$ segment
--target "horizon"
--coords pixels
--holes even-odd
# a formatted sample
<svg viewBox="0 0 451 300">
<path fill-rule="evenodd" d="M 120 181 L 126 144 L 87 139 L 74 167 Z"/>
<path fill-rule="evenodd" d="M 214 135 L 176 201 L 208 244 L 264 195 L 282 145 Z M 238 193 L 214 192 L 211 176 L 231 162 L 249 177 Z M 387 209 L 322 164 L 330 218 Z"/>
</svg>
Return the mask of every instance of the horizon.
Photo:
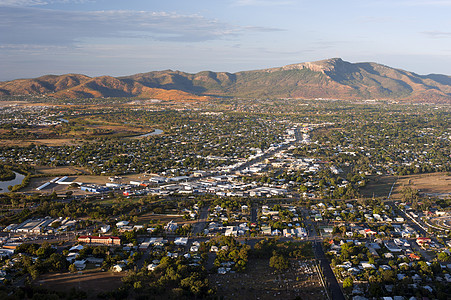
<svg viewBox="0 0 451 300">
<path fill-rule="evenodd" d="M 0 82 L 7 82 L 17 80 L 25 80 L 34 79 L 46 76 L 53 76 L 76 75 L 80 75 L 87 76 L 91 78 L 101 77 L 104 76 L 117 78 L 131 76 L 141 74 L 156 72 L 172 71 L 173 72 L 181 72 L 189 74 L 195 74 L 203 72 L 222 72 L 231 74 L 235 74 L 241 72 L 257 71 L 267 69 L 277 68 L 292 65 L 306 63 L 312 63 L 316 62 L 329 60 L 338 58 L 344 61 L 352 64 L 367 63 L 373 63 L 386 66 L 390 68 L 397 69 L 405 71 L 414 73 L 420 76 L 439 75 L 443 75 L 451 77 L 451 75 L 435 73 L 421 74 L 412 71 L 383 64 L 371 61 L 367 61 L 351 62 L 344 59 L 337 57 L 332 58 L 324 59 L 316 61 L 308 61 L 286 64 L 288 65 L 278 66 L 264 67 L 260 69 L 245 70 L 241 70 L 234 72 L 223 71 L 217 70 L 202 70 L 195 72 L 187 72 L 183 70 L 175 69 L 167 69 L 153 70 L 147 71 L 131 74 L 124 74 L 115 76 L 107 74 L 95 75 L 92 76 L 88 74 L 70 72 L 66 73 L 54 74 L 45 74 L 39 75 L 35 77 L 21 78 L 16 78 L 8 80 L 0 80 Z"/>
<path fill-rule="evenodd" d="M 318 3 L 288 0 L 280 1 L 260 0 L 192 1 L 188 3 L 178 0 L 161 2 L 155 1 L 131 0 L 126 3 L 117 0 L 4 0 L 0 2 L 0 27 L 4 33 L 0 38 L 0 81 L 34 78 L 50 74 L 81 74 L 93 77 L 104 75 L 117 77 L 168 69 L 191 73 L 206 71 L 234 73 L 249 70 L 256 70 L 337 57 L 350 62 L 373 62 L 423 75 L 436 74 L 450 75 L 451 65 L 451 33 L 442 29 L 450 27 L 451 0 L 427 1 L 358 1 L 346 0 L 339 3 L 329 0 Z"/>
</svg>

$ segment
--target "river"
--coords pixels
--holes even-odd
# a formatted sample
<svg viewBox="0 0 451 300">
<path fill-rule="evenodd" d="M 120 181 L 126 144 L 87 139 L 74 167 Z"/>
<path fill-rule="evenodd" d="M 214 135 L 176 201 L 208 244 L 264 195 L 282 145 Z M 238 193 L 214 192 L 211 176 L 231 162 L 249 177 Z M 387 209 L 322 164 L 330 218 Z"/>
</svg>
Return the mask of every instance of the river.
<svg viewBox="0 0 451 300">
<path fill-rule="evenodd" d="M 21 184 L 23 180 L 25 177 L 26 176 L 16 172 L 14 172 L 16 176 L 15 179 L 8 181 L 0 181 L 0 193 L 2 193 L 9 192 L 8 187 L 10 185 L 14 186 L 15 185 Z"/>
<path fill-rule="evenodd" d="M 143 135 L 137 136 L 137 138 L 141 138 L 150 136 L 162 134 L 163 132 L 163 130 L 159 129 L 155 129 L 154 131 Z"/>
</svg>

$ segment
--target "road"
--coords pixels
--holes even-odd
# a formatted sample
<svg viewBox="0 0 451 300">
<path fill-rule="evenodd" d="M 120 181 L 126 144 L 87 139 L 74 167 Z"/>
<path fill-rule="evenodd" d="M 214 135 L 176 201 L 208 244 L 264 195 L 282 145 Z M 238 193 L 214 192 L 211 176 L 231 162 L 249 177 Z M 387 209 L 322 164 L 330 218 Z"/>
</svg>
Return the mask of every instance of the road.
<svg viewBox="0 0 451 300">
<path fill-rule="evenodd" d="M 253 203 L 251 208 L 251 212 L 250 221 L 252 223 L 256 223 L 257 221 L 257 207 L 255 203 Z"/>
<path fill-rule="evenodd" d="M 346 300 L 343 294 L 340 286 L 331 268 L 328 260 L 325 256 L 324 252 L 322 248 L 321 241 L 316 241 L 313 245 L 314 254 L 316 258 L 319 262 L 328 286 L 332 300 Z"/>
<path fill-rule="evenodd" d="M 315 256 L 315 258 L 319 261 L 321 269 L 323 270 L 323 274 L 326 280 L 326 284 L 329 289 L 332 300 L 345 300 L 345 296 L 344 296 L 340 286 L 330 266 L 330 262 L 328 260 L 325 256 L 322 246 L 322 238 L 317 235 L 315 228 L 311 220 L 306 220 L 306 226 L 309 231 L 309 240 L 312 240 L 313 249 Z M 303 211 L 304 216 L 307 214 Z"/>
<path fill-rule="evenodd" d="M 206 206 L 201 209 L 198 220 L 194 225 L 191 234 L 193 236 L 195 236 L 202 231 L 205 227 L 207 223 L 208 213 L 208 206 Z"/>
</svg>

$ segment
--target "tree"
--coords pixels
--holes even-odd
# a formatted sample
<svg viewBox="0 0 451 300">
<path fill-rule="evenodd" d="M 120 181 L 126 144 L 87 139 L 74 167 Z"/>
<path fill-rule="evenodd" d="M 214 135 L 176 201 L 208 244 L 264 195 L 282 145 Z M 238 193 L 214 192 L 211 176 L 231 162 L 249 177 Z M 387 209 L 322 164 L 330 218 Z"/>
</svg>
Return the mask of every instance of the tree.
<svg viewBox="0 0 451 300">
<path fill-rule="evenodd" d="M 343 281 L 343 289 L 348 290 L 348 291 L 352 290 L 353 286 L 353 281 L 352 277 L 346 277 Z"/>
<path fill-rule="evenodd" d="M 439 260 L 445 262 L 450 262 L 451 260 L 451 256 L 445 252 L 440 252 L 437 257 L 438 259 Z"/>
<path fill-rule="evenodd" d="M 273 253 L 273 255 L 270 259 L 269 264 L 270 267 L 274 268 L 279 271 L 287 269 L 289 266 L 289 260 L 283 256 L 276 253 Z"/>
<path fill-rule="evenodd" d="M 74 264 L 69 265 L 69 268 L 68 268 L 71 273 L 73 273 L 77 271 L 77 269 Z"/>
</svg>

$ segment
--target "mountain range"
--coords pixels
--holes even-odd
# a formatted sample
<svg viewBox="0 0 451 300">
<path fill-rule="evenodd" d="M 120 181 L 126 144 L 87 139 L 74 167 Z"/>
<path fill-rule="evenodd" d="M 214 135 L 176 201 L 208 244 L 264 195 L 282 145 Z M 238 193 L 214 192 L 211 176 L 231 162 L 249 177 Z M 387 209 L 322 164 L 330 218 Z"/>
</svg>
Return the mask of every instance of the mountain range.
<svg viewBox="0 0 451 300">
<path fill-rule="evenodd" d="M 408 102 L 422 102 L 451 104 L 451 76 L 437 74 L 421 75 L 375 63 L 350 63 L 338 58 L 288 65 L 282 67 L 233 73 L 204 71 L 194 74 L 169 70 L 144 73 L 121 77 L 102 76 L 92 77 L 77 74 L 55 75 L 48 75 L 32 79 L 19 79 L 0 83 L 0 95 L 47 95 L 59 98 L 135 97 L 168 100 L 205 100 L 211 97 L 249 97 L 313 99 L 317 98 L 334 99 L 367 99 L 396 100 Z"/>
</svg>

